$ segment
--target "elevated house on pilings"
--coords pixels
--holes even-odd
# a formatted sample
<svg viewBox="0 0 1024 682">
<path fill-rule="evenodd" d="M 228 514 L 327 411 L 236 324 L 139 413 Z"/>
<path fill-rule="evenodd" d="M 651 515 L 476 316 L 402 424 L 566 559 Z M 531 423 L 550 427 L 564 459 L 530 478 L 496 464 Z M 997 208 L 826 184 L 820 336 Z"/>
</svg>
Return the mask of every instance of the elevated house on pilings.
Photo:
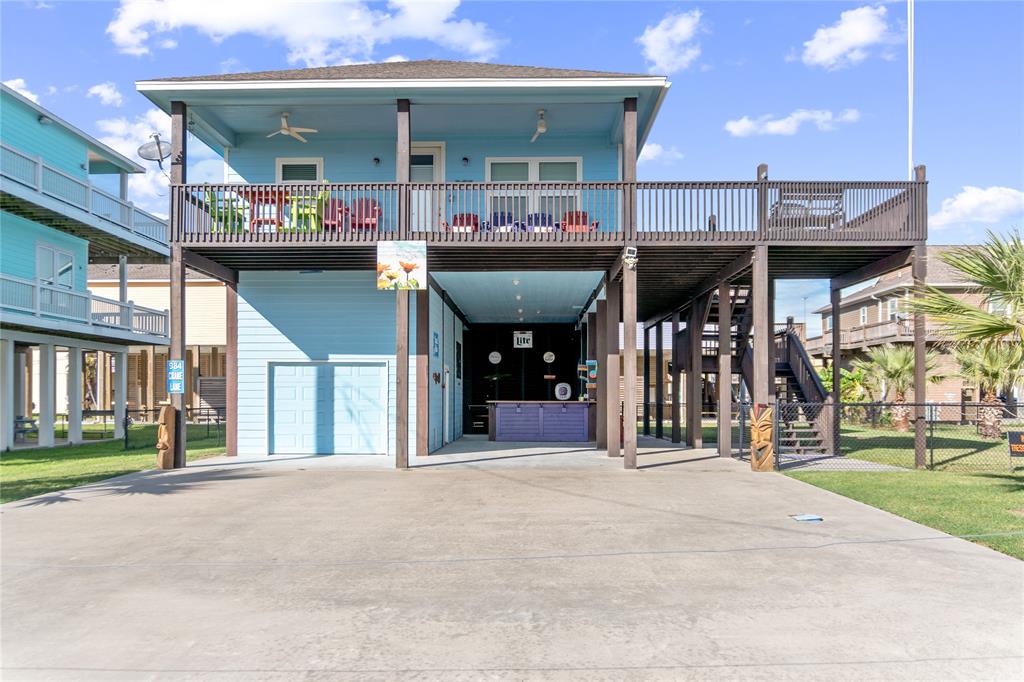
<svg viewBox="0 0 1024 682">
<path fill-rule="evenodd" d="M 128 197 L 128 177 L 145 169 L 47 109 L 3 84 L 0 88 L 0 451 L 26 446 L 51 446 L 63 441 L 76 445 L 91 433 L 83 424 L 106 422 L 101 432 L 121 436 L 127 411 L 127 359 L 130 346 L 166 347 L 168 343 L 168 311 L 137 304 L 128 297 L 125 274 L 129 263 L 165 263 L 169 254 L 166 222 L 134 205 Z M 101 263 L 111 264 L 119 273 L 108 297 L 94 294 L 87 287 L 87 267 Z M 106 404 L 97 399 L 100 394 L 113 395 Z"/>
<path fill-rule="evenodd" d="M 783 361 L 790 361 L 793 385 L 807 401 L 827 401 L 827 387 L 813 394 L 794 347 L 773 333 L 771 304 L 775 279 L 828 277 L 835 288 L 912 263 L 923 277 L 927 192 L 922 168 L 914 181 L 796 181 L 771 179 L 764 165 L 747 181 L 638 182 L 636 160 L 670 86 L 665 78 L 650 75 L 434 61 L 424 61 L 150 80 L 136 87 L 173 118 L 171 212 L 172 358 L 184 354 L 185 267 L 201 271 L 228 284 L 226 389 L 229 453 L 255 457 L 289 453 L 349 453 L 388 457 L 400 468 L 477 429 L 498 440 L 579 440 L 637 467 L 637 331 L 671 328 L 679 358 L 671 371 L 688 373 L 694 395 L 703 390 L 701 378 L 716 370 L 720 390 L 732 389 L 731 374 L 743 374 L 755 403 L 771 404 Z M 375 289 L 377 244 L 395 240 L 425 243 L 428 273 L 419 291 Z M 188 183 L 186 129 L 225 157 L 228 184 Z M 688 399 L 667 417 L 672 438 L 701 445 L 697 400 Z M 594 376 L 580 380 L 578 370 L 589 359 Z"/>
</svg>

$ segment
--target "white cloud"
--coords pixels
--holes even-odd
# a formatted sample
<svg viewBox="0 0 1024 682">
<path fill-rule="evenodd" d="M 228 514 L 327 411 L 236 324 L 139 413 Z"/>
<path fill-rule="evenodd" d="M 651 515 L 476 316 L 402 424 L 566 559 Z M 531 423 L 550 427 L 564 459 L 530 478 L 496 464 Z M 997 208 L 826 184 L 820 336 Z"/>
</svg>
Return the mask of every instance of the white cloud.
<svg viewBox="0 0 1024 682">
<path fill-rule="evenodd" d="M 412 0 L 392 0 L 383 8 L 362 0 L 335 3 L 317 2 L 252 2 L 248 0 L 123 0 L 106 31 L 120 52 L 136 55 L 148 54 L 153 44 L 167 48 L 169 32 L 192 28 L 218 43 L 234 35 L 249 34 L 283 42 L 288 49 L 287 62 L 315 66 L 342 63 L 352 60 L 371 60 L 376 47 L 398 40 L 411 39 L 427 41 L 476 59 L 487 60 L 495 57 L 499 42 L 486 24 L 455 17 L 460 0 L 438 0 L 431 2 Z"/>
<path fill-rule="evenodd" d="M 123 96 L 118 90 L 115 83 L 111 81 L 97 84 L 90 87 L 87 92 L 87 97 L 98 97 L 103 105 L 119 107 L 123 104 Z"/>
<path fill-rule="evenodd" d="M 961 192 L 953 196 L 943 199 L 939 212 L 929 217 L 929 226 L 938 228 L 959 224 L 979 223 L 984 224 L 996 224 L 1011 218 L 1024 215 L 1024 191 L 1005 186 L 993 186 L 985 188 L 970 186 L 964 186 Z"/>
<path fill-rule="evenodd" d="M 864 6 L 842 12 L 838 21 L 831 25 L 818 28 L 811 39 L 805 42 L 801 58 L 804 64 L 832 70 L 856 64 L 867 58 L 871 47 L 892 42 L 897 39 L 890 34 L 887 22 L 887 8 L 883 6 L 876 7 Z"/>
<path fill-rule="evenodd" d="M 754 135 L 795 135 L 805 123 L 813 124 L 818 130 L 825 131 L 833 130 L 839 124 L 852 123 L 860 120 L 860 112 L 855 109 L 847 109 L 835 114 L 829 110 L 817 110 L 799 109 L 782 118 L 774 118 L 769 114 L 753 119 L 748 116 L 726 122 L 724 129 L 735 137 L 746 137 Z"/>
<path fill-rule="evenodd" d="M 46 90 L 46 94 L 51 96 L 57 93 L 58 92 L 58 88 L 57 87 L 53 85 L 49 85 Z"/>
<path fill-rule="evenodd" d="M 644 146 L 638 158 L 638 164 L 651 163 L 671 163 L 684 159 L 684 153 L 680 151 L 674 146 L 667 148 L 660 144 L 655 142 L 648 142 Z"/>
<path fill-rule="evenodd" d="M 4 81 L 2 83 L 33 102 L 39 103 L 39 96 L 28 89 L 25 79 L 21 78 L 17 78 Z"/>
<path fill-rule="evenodd" d="M 98 139 L 129 158 L 137 160 L 147 169 L 143 174 L 132 174 L 129 178 L 129 198 L 143 209 L 164 216 L 168 213 L 168 178 L 159 168 L 155 162 L 143 161 L 138 159 L 137 150 L 140 145 L 151 140 L 152 133 L 158 133 L 163 141 L 171 140 L 170 116 L 155 108 L 151 108 L 144 113 L 131 118 L 125 117 L 102 119 L 96 122 L 96 127 L 99 132 Z M 221 182 L 223 175 L 223 164 L 221 158 L 194 137 L 189 137 L 189 180 L 196 182 Z M 168 163 L 164 161 L 165 170 Z"/>
<path fill-rule="evenodd" d="M 698 8 L 688 12 L 667 14 L 657 25 L 647 26 L 642 34 L 635 41 L 641 45 L 644 58 L 650 63 L 649 70 L 654 73 L 669 74 L 688 68 L 701 54 L 701 45 L 693 40 L 702 28 L 701 21 L 702 13 Z"/>
</svg>

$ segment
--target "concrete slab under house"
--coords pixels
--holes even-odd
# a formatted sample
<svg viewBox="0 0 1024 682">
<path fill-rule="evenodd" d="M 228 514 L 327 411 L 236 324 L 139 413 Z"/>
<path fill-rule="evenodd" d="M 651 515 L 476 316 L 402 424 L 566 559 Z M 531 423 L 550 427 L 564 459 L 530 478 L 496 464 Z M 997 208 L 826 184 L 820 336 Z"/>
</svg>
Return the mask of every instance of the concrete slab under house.
<svg viewBox="0 0 1024 682">
<path fill-rule="evenodd" d="M 705 408 L 719 405 L 719 430 L 729 432 L 733 405 L 742 398 L 766 407 L 779 398 L 826 404 L 838 386 L 823 387 L 795 333 L 773 326 L 773 283 L 779 279 L 831 279 L 836 309 L 842 287 L 911 265 L 916 281 L 925 277 L 926 184 L 923 166 L 913 181 L 775 180 L 765 164 L 737 173 L 747 179 L 637 182 L 636 160 L 671 84 L 661 76 L 437 61 L 409 62 L 142 80 L 136 88 L 172 117 L 170 232 L 171 358 L 185 358 L 186 268 L 226 283 L 225 403 L 228 455 L 351 454 L 385 459 L 401 469 L 469 433 L 529 441 L 581 442 L 637 468 L 637 431 L 701 448 Z M 427 258 L 416 289 L 377 290 L 377 245 L 390 242 L 418 243 Z M 188 183 L 186 130 L 224 157 L 226 182 L 218 185 Z M 838 450 L 838 421 L 824 408 L 812 418 L 822 453 Z M 924 385 L 923 323 L 914 333 L 920 387 Z M 731 456 L 731 438 L 720 438 L 718 454 Z M 177 464 L 184 464 L 184 439 L 177 440 Z"/>
</svg>

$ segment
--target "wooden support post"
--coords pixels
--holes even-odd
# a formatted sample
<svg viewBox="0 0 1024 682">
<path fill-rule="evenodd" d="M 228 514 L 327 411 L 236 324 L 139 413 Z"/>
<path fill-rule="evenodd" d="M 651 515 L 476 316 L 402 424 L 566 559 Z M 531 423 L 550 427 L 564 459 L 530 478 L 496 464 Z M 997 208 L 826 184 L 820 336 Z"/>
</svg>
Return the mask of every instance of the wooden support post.
<svg viewBox="0 0 1024 682">
<path fill-rule="evenodd" d="M 97 350 L 95 353 L 95 370 L 96 380 L 95 409 L 102 411 L 107 409 L 109 405 L 108 400 L 107 354 L 102 351 Z M 31 389 L 31 367 L 29 367 L 29 383 L 28 387 L 29 401 L 31 401 L 32 390 Z M 27 361 L 31 363 L 31 351 L 27 355 Z M 28 414 L 32 414 L 32 410 L 28 410 Z"/>
<path fill-rule="evenodd" d="M 400 469 L 407 469 L 409 465 L 409 290 L 397 290 L 396 295 L 396 413 L 396 447 L 395 468 Z"/>
<path fill-rule="evenodd" d="M 720 457 L 731 457 L 732 422 L 731 418 L 732 400 L 732 350 L 731 345 L 732 335 L 731 326 L 732 310 L 731 289 L 728 282 L 722 282 L 718 288 L 718 329 L 719 333 L 718 344 L 718 453 Z"/>
<path fill-rule="evenodd" d="M 659 321 L 655 329 L 655 359 L 656 363 L 655 370 L 655 437 L 660 439 L 664 437 L 664 430 L 663 426 L 665 390 L 664 381 L 664 321 Z"/>
<path fill-rule="evenodd" d="M 643 409 L 643 432 L 645 436 L 651 436 L 650 385 L 651 356 L 650 349 L 650 328 L 645 326 L 643 333 L 643 366 L 642 377 L 643 385 L 642 389 Z"/>
<path fill-rule="evenodd" d="M 14 442 L 14 419 L 20 412 L 19 407 L 16 403 L 15 382 L 8 380 L 0 381 L 0 452 L 6 451 L 12 447 Z M 15 344 L 13 340 L 5 338 L 0 338 L 0 375 L 6 378 L 12 376 L 15 369 Z"/>
<path fill-rule="evenodd" d="M 153 346 L 148 346 L 143 351 L 146 359 L 145 392 L 145 402 L 148 413 L 147 416 L 147 421 L 156 421 L 157 415 L 155 411 L 157 408 L 155 397 L 156 377 L 156 359 L 155 350 Z"/>
<path fill-rule="evenodd" d="M 623 134 L 622 157 L 622 181 L 634 185 L 625 189 L 624 196 L 623 218 L 626 223 L 624 231 L 626 235 L 627 244 L 631 244 L 636 232 L 636 217 L 637 213 L 635 184 L 637 180 L 638 141 L 637 112 L 637 97 L 626 97 L 623 102 Z"/>
<path fill-rule="evenodd" d="M 607 448 L 607 424 L 606 411 L 608 403 L 607 396 L 608 388 L 606 343 L 607 339 L 607 300 L 597 300 L 596 305 L 595 325 L 596 333 L 596 357 L 598 365 L 598 372 L 596 392 L 596 446 L 598 450 Z"/>
<path fill-rule="evenodd" d="M 238 301 L 237 284 L 225 284 L 226 314 L 226 349 L 224 373 L 225 381 L 225 431 L 226 456 L 238 456 Z"/>
<path fill-rule="evenodd" d="M 187 135 L 187 107 L 185 103 L 180 101 L 171 101 L 171 133 L 170 180 L 172 184 L 183 184 L 187 182 L 187 148 L 188 144 Z M 173 216 L 173 205 L 171 213 Z"/>
<path fill-rule="evenodd" d="M 620 347 L 619 332 L 621 308 L 622 288 L 622 281 L 612 281 L 610 277 L 607 287 L 607 302 L 605 331 L 606 403 L 606 422 L 607 452 L 609 457 L 621 457 L 620 438 L 624 416 L 621 411 L 620 390 L 621 383 L 620 370 Z M 632 417 L 635 421 L 635 412 Z"/>
<path fill-rule="evenodd" d="M 678 351 L 677 334 L 681 327 L 681 313 L 677 311 L 672 314 L 670 332 L 672 343 L 672 348 L 671 352 L 672 364 L 670 379 L 672 393 L 671 412 L 671 442 L 679 444 L 682 440 L 681 415 L 681 405 L 683 394 L 681 386 L 682 366 L 682 356 Z"/>
<path fill-rule="evenodd" d="M 121 351 L 114 354 L 113 376 L 114 384 L 114 398 L 113 402 L 114 422 L 114 438 L 123 438 L 125 433 L 128 399 L 128 351 Z"/>
<path fill-rule="evenodd" d="M 830 311 L 832 323 L 831 351 L 832 359 L 832 384 L 831 388 L 832 412 L 831 436 L 833 456 L 841 456 L 841 370 L 842 366 L 841 345 L 841 289 L 833 283 L 830 289 Z"/>
<path fill-rule="evenodd" d="M 168 359 L 185 361 L 186 357 L 185 315 L 186 305 L 186 271 L 181 244 L 171 244 L 170 278 L 170 342 L 168 350 Z M 186 464 L 187 435 L 186 430 L 186 393 L 169 394 L 170 403 L 175 409 L 175 428 L 173 454 L 173 468 L 183 468 Z"/>
<path fill-rule="evenodd" d="M 45 447 L 54 446 L 56 368 L 55 347 L 51 344 L 39 344 L 38 394 L 39 398 L 37 428 L 38 426 L 38 445 Z"/>
<path fill-rule="evenodd" d="M 770 379 L 769 366 L 774 344 L 768 304 L 768 278 L 767 245 L 756 245 L 753 266 L 751 292 L 753 312 L 752 334 L 753 338 L 753 384 L 751 388 L 753 404 L 769 405 L 769 385 Z"/>
<path fill-rule="evenodd" d="M 692 431 L 688 435 L 688 443 L 695 448 L 703 448 L 703 438 L 702 412 L 703 404 L 703 359 L 702 344 L 708 304 L 702 298 L 694 301 L 690 311 L 690 356 L 689 360 L 690 372 L 687 383 L 688 394 L 687 407 L 691 417 Z"/>
<path fill-rule="evenodd" d="M 83 439 L 82 430 L 82 349 L 78 347 L 68 347 L 67 380 L 67 385 L 66 389 L 68 406 L 68 443 L 73 444 L 81 443 Z"/>
<path fill-rule="evenodd" d="M 410 99 L 398 99 L 396 103 L 396 182 L 406 184 L 410 182 L 411 166 L 411 112 Z M 399 189 L 398 198 L 399 227 L 398 234 L 398 239 L 408 239 L 410 234 L 411 207 L 409 202 L 410 198 L 407 186 Z"/>
<path fill-rule="evenodd" d="M 636 361 L 637 297 L 637 261 L 627 261 L 622 270 L 622 278 L 623 366 L 623 415 L 623 453 L 625 469 L 637 469 L 637 463 L 636 387 L 637 375 Z M 661 428 L 661 417 L 659 416 L 658 427 Z M 659 337 L 662 325 L 659 323 Z M 661 368 L 660 362 L 658 369 L 660 374 Z M 658 398 L 663 399 L 662 393 Z"/>
<path fill-rule="evenodd" d="M 768 385 L 769 395 L 769 402 L 775 402 L 777 398 L 776 393 L 776 364 L 778 360 L 776 356 L 775 341 L 775 279 L 769 276 L 768 283 L 768 322 L 771 335 L 770 340 L 768 373 L 769 371 L 769 381 Z"/>
<path fill-rule="evenodd" d="M 926 318 L 924 314 L 916 311 L 913 313 L 914 331 L 914 397 L 915 467 L 925 468 L 927 451 L 927 428 L 925 406 L 927 397 L 926 392 L 927 381 L 926 370 Z M 919 291 L 926 281 L 927 270 L 926 245 L 914 246 L 914 259 L 912 267 L 912 275 L 916 289 Z M 923 166 L 921 174 L 923 177 Z"/>
<path fill-rule="evenodd" d="M 429 455 L 430 440 L 429 425 L 429 384 L 430 380 L 429 363 L 430 330 L 429 307 L 429 289 L 416 291 L 416 452 L 416 456 L 425 457 Z"/>
<path fill-rule="evenodd" d="M 201 347 L 197 345 L 191 348 L 188 352 L 188 364 L 190 371 L 189 385 L 191 393 L 191 403 L 192 407 L 197 409 L 202 407 L 201 400 L 200 384 L 201 374 L 201 366 L 200 362 L 201 356 Z"/>
</svg>

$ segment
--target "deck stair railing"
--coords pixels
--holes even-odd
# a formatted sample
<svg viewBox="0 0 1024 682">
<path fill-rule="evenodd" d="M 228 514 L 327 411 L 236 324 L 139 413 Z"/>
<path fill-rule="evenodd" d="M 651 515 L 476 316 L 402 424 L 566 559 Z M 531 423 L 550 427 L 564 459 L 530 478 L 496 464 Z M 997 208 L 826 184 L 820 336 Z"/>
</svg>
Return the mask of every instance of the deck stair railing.
<svg viewBox="0 0 1024 682">
<path fill-rule="evenodd" d="M 167 337 L 169 312 L 97 296 L 88 292 L 77 291 L 39 281 L 20 278 L 0 273 L 0 307 L 6 310 L 29 314 L 41 319 L 67 320 L 93 326 L 125 330 L 135 333 Z"/>
<path fill-rule="evenodd" d="M 73 176 L 46 163 L 41 157 L 29 155 L 0 142 L 0 176 L 31 188 L 40 193 L 82 210 L 111 225 L 135 234 L 164 246 L 168 243 L 167 222 L 139 208 L 133 204 L 101 190 L 86 180 Z"/>
</svg>

